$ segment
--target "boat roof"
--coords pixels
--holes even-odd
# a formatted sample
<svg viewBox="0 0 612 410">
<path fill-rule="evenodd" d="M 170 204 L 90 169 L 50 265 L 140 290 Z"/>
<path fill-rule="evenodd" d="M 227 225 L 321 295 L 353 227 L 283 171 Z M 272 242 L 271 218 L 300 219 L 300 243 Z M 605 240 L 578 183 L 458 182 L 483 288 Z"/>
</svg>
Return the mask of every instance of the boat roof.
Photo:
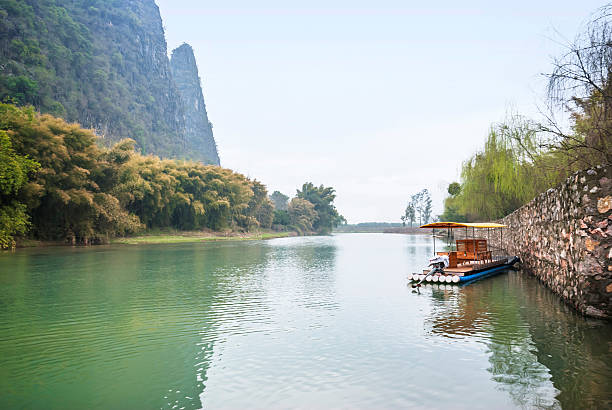
<svg viewBox="0 0 612 410">
<path fill-rule="evenodd" d="M 420 228 L 460 228 L 464 227 L 481 228 L 500 228 L 507 227 L 507 225 L 500 224 L 491 222 L 475 223 L 453 222 L 435 222 L 427 224 L 420 226 Z"/>
</svg>

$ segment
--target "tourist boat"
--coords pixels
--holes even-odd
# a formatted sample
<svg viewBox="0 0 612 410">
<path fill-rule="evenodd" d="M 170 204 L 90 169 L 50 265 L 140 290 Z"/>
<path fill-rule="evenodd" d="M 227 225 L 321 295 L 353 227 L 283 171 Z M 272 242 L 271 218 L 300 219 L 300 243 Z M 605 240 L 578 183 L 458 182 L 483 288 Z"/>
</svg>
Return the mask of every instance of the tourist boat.
<svg viewBox="0 0 612 410">
<path fill-rule="evenodd" d="M 494 252 L 490 246 L 491 236 L 495 237 L 499 232 L 499 243 L 502 243 L 503 235 L 502 230 L 506 225 L 495 223 L 470 223 L 448 222 L 435 222 L 420 226 L 420 228 L 432 228 L 434 256 L 429 262 L 429 266 L 420 273 L 409 274 L 407 279 L 413 283 L 413 287 L 418 287 L 424 282 L 456 284 L 464 284 L 475 280 L 494 275 L 508 269 L 520 261 L 518 257 L 499 254 L 499 251 Z M 436 229 L 441 230 L 446 229 L 449 241 L 448 251 L 436 252 Z M 456 229 L 465 228 L 465 234 L 463 238 L 450 241 L 451 233 Z M 479 236 L 475 235 L 478 228 Z"/>
</svg>

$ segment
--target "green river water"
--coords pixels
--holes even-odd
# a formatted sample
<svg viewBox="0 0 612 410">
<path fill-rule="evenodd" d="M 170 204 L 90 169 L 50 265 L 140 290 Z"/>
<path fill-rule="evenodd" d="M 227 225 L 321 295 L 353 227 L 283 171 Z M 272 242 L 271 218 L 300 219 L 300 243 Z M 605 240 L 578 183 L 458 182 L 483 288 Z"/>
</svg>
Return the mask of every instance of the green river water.
<svg viewBox="0 0 612 410">
<path fill-rule="evenodd" d="M 406 274 L 420 269 L 433 251 L 429 236 L 370 234 L 343 234 L 325 237 L 284 238 L 265 241 L 194 244 L 32 249 L 0 254 L 0 408 L 56 409 L 253 408 L 483 408 L 612 408 L 612 324 L 577 315 L 539 282 L 525 273 L 512 271 L 462 287 L 447 285 L 425 286 L 418 295 L 407 285 Z"/>
</svg>

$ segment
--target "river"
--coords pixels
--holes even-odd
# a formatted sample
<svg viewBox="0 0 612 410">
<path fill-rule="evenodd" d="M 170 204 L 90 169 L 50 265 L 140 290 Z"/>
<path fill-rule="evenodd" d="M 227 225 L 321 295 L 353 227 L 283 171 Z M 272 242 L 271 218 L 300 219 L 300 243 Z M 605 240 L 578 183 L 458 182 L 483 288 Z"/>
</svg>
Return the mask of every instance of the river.
<svg viewBox="0 0 612 410">
<path fill-rule="evenodd" d="M 381 234 L 339 234 L 334 236 L 285 238 L 264 241 L 193 244 L 31 249 L 0 253 L 0 408 L 62 409 L 103 408 L 362 408 L 608 408 L 612 407 L 612 324 L 579 316 L 531 276 L 518 270 L 509 272 L 463 287 L 447 285 L 426 286 L 417 294 L 407 285 L 406 274 L 418 270 L 433 251 L 428 236 Z"/>
</svg>

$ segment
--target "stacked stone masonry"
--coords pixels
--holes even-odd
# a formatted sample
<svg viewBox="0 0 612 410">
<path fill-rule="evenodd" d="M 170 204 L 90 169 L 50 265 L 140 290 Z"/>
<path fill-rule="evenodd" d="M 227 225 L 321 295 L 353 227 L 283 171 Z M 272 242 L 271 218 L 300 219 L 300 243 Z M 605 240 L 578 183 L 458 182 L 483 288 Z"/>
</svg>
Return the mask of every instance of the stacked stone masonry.
<svg viewBox="0 0 612 410">
<path fill-rule="evenodd" d="M 476 232 L 477 236 L 488 237 L 492 248 L 500 248 L 504 254 L 520 256 L 523 269 L 539 278 L 544 284 L 583 314 L 594 317 L 612 319 L 612 165 L 596 167 L 576 173 L 559 186 L 544 193 L 498 222 L 507 225 L 500 237 L 499 232 Z M 460 228 L 455 234 L 458 239 L 466 235 Z M 473 233 L 468 230 L 468 237 Z"/>
</svg>

